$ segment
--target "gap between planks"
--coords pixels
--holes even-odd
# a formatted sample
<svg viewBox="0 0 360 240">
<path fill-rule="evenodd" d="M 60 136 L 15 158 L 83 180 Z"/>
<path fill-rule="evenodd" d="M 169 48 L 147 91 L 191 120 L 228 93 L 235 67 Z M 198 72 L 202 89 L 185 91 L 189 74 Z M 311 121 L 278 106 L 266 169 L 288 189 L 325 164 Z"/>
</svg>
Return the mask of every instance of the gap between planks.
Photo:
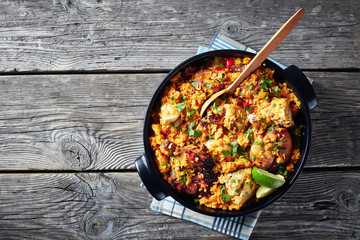
<svg viewBox="0 0 360 240">
<path fill-rule="evenodd" d="M 19 72 L 15 71 L 9 72 L 0 72 L 0 76 L 8 76 L 31 75 L 74 75 L 99 74 L 161 74 L 168 73 L 173 69 L 146 69 L 144 70 L 91 70 L 87 70 L 81 71 L 83 70 L 69 71 L 29 71 Z M 360 72 L 360 68 L 302 68 L 301 71 L 306 72 Z"/>
<path fill-rule="evenodd" d="M 20 171 L 14 170 L 0 170 L 0 174 L 51 174 L 68 173 L 72 174 L 83 173 L 134 173 L 138 172 L 134 169 L 113 169 L 109 170 L 86 170 L 82 171 L 66 170 L 18 170 Z M 305 167 L 302 171 L 302 172 L 309 173 L 324 172 L 347 171 L 360 171 L 360 166 L 354 166 L 348 167 L 344 166 L 346 167 L 311 167 L 307 168 Z"/>
</svg>

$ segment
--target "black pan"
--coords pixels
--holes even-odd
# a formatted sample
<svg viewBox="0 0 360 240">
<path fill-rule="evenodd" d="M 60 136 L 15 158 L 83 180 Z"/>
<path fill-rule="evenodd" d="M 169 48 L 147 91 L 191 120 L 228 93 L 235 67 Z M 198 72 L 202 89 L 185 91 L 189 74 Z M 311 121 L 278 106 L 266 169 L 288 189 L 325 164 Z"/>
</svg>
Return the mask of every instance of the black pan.
<svg viewBox="0 0 360 240">
<path fill-rule="evenodd" d="M 268 196 L 249 206 L 239 210 L 231 210 L 213 209 L 206 207 L 197 205 L 191 196 L 181 193 L 174 189 L 163 179 L 161 174 L 158 170 L 152 154 L 148 138 L 151 134 L 151 114 L 158 103 L 159 104 L 164 87 L 175 74 L 191 65 L 201 63 L 204 59 L 215 56 L 233 57 L 254 56 L 254 54 L 248 52 L 237 50 L 217 50 L 200 54 L 186 60 L 172 70 L 165 78 L 155 92 L 148 107 L 144 122 L 143 137 L 145 153 L 135 161 L 136 167 L 142 181 L 147 189 L 155 199 L 160 200 L 170 196 L 186 207 L 200 213 L 213 216 L 226 217 L 233 217 L 248 214 L 260 210 L 276 201 L 287 192 L 294 183 L 302 170 L 306 160 L 309 150 L 311 137 L 311 126 L 309 110 L 313 108 L 317 105 L 317 99 L 313 88 L 306 77 L 297 67 L 292 65 L 285 69 L 283 69 L 270 60 L 266 60 L 263 64 L 275 70 L 274 79 L 279 82 L 287 82 L 289 88 L 293 89 L 295 93 L 302 103 L 302 107 L 295 119 L 296 125 L 302 124 L 306 126 L 305 132 L 301 140 L 301 148 L 300 146 L 301 157 L 296 164 L 293 171 L 289 174 L 284 185 Z"/>
</svg>

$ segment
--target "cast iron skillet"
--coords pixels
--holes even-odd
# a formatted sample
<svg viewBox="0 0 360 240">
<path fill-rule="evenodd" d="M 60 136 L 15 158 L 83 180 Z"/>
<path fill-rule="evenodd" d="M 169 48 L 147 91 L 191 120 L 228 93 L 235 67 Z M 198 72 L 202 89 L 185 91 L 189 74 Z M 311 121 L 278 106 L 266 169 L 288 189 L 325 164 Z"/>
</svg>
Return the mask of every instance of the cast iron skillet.
<svg viewBox="0 0 360 240">
<path fill-rule="evenodd" d="M 252 53 L 236 50 L 216 50 L 197 55 L 186 60 L 171 71 L 165 78 L 155 92 L 148 107 L 144 122 L 143 139 L 144 143 L 145 153 L 135 161 L 136 167 L 142 181 L 147 189 L 155 199 L 160 200 L 170 196 L 183 205 L 190 209 L 203 214 L 222 217 L 231 217 L 244 215 L 261 209 L 276 201 L 287 192 L 294 183 L 302 170 L 309 151 L 311 134 L 311 127 L 309 111 L 317 105 L 317 99 L 313 88 L 306 77 L 297 67 L 292 65 L 284 70 L 268 59 L 263 64 L 275 70 L 274 79 L 279 82 L 287 82 L 289 88 L 292 88 L 302 103 L 302 107 L 295 119 L 296 125 L 302 124 L 306 126 L 305 133 L 301 140 L 301 148 L 300 146 L 301 157 L 286 180 L 285 184 L 270 195 L 249 206 L 239 210 L 231 210 L 213 209 L 206 207 L 197 205 L 191 196 L 183 194 L 172 188 L 162 177 L 156 166 L 148 139 L 151 134 L 151 114 L 156 105 L 160 103 L 162 92 L 164 87 L 175 74 L 193 64 L 201 64 L 204 59 L 215 56 L 233 57 L 254 56 Z"/>
</svg>

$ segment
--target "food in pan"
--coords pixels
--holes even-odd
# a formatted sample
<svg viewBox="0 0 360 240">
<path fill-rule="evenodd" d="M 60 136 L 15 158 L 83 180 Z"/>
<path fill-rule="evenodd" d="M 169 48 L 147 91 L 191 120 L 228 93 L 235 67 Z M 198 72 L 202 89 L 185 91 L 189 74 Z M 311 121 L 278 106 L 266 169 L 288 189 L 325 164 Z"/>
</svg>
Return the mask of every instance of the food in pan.
<svg viewBox="0 0 360 240">
<path fill-rule="evenodd" d="M 237 210 L 242 208 L 273 192 L 285 182 L 287 174 L 292 171 L 296 162 L 300 158 L 299 141 L 298 137 L 301 133 L 301 126 L 297 126 L 295 118 L 301 106 L 300 101 L 286 83 L 277 82 L 273 76 L 274 70 L 262 65 L 242 83 L 238 87 L 232 95 L 225 95 L 215 100 L 202 117 L 199 112 L 202 105 L 208 97 L 231 84 L 239 75 L 250 61 L 250 57 L 244 56 L 239 58 L 221 57 L 212 57 L 198 64 L 188 67 L 173 77 L 169 85 L 165 87 L 160 103 L 152 114 L 152 134 L 149 141 L 158 170 L 166 181 L 174 188 L 183 193 L 192 195 L 196 202 L 207 207 L 220 209 Z"/>
</svg>

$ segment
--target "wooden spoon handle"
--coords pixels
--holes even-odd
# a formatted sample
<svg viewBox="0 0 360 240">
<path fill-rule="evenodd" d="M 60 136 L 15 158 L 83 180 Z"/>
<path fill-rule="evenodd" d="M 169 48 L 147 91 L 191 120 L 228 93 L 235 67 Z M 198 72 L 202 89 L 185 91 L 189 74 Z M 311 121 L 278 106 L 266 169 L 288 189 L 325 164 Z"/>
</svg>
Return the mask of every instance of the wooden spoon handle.
<svg viewBox="0 0 360 240">
<path fill-rule="evenodd" d="M 237 79 L 227 88 L 227 93 L 233 93 L 237 86 L 249 76 L 252 72 L 256 70 L 257 67 L 261 65 L 264 60 L 275 50 L 278 46 L 288 35 L 297 24 L 303 16 L 305 12 L 303 8 L 302 8 L 296 12 L 273 36 L 257 54 L 247 66 Z"/>
<path fill-rule="evenodd" d="M 298 23 L 304 14 L 304 9 L 302 8 L 296 12 L 275 34 L 265 45 L 257 54 L 246 67 L 236 80 L 229 86 L 221 91 L 214 94 L 208 99 L 204 103 L 201 108 L 200 115 L 201 117 L 207 108 L 212 102 L 214 100 L 221 95 L 225 93 L 233 93 L 237 86 L 249 76 L 252 72 L 256 70 L 261 64 L 277 47 L 286 37 Z"/>
</svg>

